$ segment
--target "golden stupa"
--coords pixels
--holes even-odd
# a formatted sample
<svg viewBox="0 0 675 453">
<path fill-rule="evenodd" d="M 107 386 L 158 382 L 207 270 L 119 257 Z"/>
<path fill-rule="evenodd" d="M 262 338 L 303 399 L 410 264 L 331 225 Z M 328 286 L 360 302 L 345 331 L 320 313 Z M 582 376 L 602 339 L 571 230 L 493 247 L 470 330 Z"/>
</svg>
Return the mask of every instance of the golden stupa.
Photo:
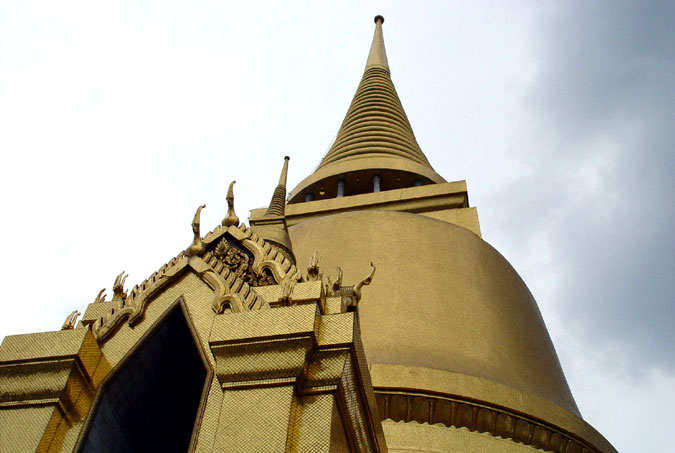
<svg viewBox="0 0 675 453">
<path fill-rule="evenodd" d="M 220 226 L 202 237 L 199 206 L 192 222 L 193 243 L 146 280 L 127 291 L 123 273 L 115 281 L 111 301 L 101 292 L 77 323 L 77 312 L 69 315 L 60 331 L 6 337 L 0 348 L 0 451 L 225 451 L 258 452 L 298 451 L 553 452 L 615 452 L 614 448 L 580 416 L 534 298 L 509 262 L 482 239 L 476 209 L 469 206 L 466 182 L 447 182 L 435 172 L 418 144 L 392 82 L 382 34 L 383 17 L 377 15 L 374 38 L 362 80 L 334 142 L 315 171 L 286 196 L 288 157 L 268 208 L 251 211 L 247 228 L 235 214 L 233 182 L 226 197 L 228 210 Z"/>
</svg>

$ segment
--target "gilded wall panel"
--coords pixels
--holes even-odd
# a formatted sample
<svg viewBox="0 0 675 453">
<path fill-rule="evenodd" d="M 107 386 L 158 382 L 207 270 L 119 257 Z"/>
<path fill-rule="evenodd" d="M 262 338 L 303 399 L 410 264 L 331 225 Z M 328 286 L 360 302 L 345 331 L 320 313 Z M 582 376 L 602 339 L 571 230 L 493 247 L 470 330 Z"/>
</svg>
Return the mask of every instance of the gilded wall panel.
<svg viewBox="0 0 675 453">
<path fill-rule="evenodd" d="M 215 450 L 235 453 L 240 452 L 275 453 L 285 451 L 288 429 L 288 425 L 293 397 L 293 386 L 283 386 L 279 387 L 255 388 L 240 390 L 228 390 L 224 392 Z"/>
<path fill-rule="evenodd" d="M 333 405 L 332 416 L 332 425 L 330 448 L 331 453 L 349 452 L 350 448 L 347 437 L 343 421 L 337 405 Z"/>
<path fill-rule="evenodd" d="M 302 453 L 327 452 L 331 450 L 331 440 L 333 417 L 335 402 L 332 394 L 320 394 L 316 395 L 305 395 L 295 401 L 289 429 L 287 451 Z"/>
<path fill-rule="evenodd" d="M 11 408 L 0 408 L 0 446 L 0 451 L 4 452 L 19 451 L 36 451 L 42 437 L 46 430 L 52 416 L 57 409 L 53 406 L 35 406 L 31 407 Z"/>
<path fill-rule="evenodd" d="M 195 451 L 198 453 L 204 453 L 218 451 L 215 443 L 218 430 L 219 418 L 222 404 L 223 394 L 220 383 L 215 375 L 213 375 L 209 384 L 207 398 L 204 404 L 203 412 L 197 416 L 201 416 L 201 422 L 199 422 L 199 428 Z"/>
</svg>

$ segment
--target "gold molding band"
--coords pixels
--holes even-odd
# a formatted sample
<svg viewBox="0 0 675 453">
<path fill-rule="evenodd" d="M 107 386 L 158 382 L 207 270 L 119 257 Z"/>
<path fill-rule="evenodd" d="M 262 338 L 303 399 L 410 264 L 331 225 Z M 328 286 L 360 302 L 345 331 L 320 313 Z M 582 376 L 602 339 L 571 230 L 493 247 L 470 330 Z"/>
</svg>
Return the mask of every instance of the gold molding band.
<svg viewBox="0 0 675 453">
<path fill-rule="evenodd" d="M 578 415 L 546 399 L 492 380 L 466 374 L 422 367 L 387 364 L 370 364 L 370 370 L 375 391 L 381 393 L 400 393 L 429 396 L 476 404 L 481 407 L 514 415 L 524 420 L 530 420 L 549 427 L 558 432 L 569 433 L 572 438 L 580 440 L 579 445 L 587 445 L 590 451 L 617 453 L 616 449 L 597 431 Z"/>
<path fill-rule="evenodd" d="M 560 453 L 595 453 L 599 451 L 573 435 L 546 423 L 500 407 L 455 396 L 442 396 L 421 392 L 383 390 L 375 388 L 375 393 L 378 409 L 383 420 L 436 424 L 440 423 L 447 427 L 466 428 L 470 431 L 489 434 L 549 452 Z"/>
</svg>

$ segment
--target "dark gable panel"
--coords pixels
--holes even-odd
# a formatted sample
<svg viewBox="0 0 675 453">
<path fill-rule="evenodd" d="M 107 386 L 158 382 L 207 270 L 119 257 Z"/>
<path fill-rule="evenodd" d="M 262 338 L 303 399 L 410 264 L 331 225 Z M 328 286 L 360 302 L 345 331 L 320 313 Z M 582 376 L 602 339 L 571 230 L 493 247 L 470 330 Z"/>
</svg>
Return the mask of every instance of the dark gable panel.
<svg viewBox="0 0 675 453">
<path fill-rule="evenodd" d="M 103 393 L 95 410 L 95 415 L 81 451 L 86 452 L 110 452 L 187 451 L 206 376 L 206 370 L 180 307 L 177 305 L 106 384 L 102 389 Z"/>
</svg>

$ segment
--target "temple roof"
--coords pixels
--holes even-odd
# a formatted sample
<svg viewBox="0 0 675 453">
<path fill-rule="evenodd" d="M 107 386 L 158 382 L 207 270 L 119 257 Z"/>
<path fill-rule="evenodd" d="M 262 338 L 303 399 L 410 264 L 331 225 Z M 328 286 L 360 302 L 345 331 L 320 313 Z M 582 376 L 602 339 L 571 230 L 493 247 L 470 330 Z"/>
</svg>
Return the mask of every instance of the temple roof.
<svg viewBox="0 0 675 453">
<path fill-rule="evenodd" d="M 334 142 L 313 174 L 301 182 L 291 193 L 291 202 L 301 201 L 299 195 L 311 186 L 346 173 L 364 170 L 389 170 L 408 173 L 420 178 L 423 183 L 440 183 L 446 181 L 435 172 L 419 146 L 390 76 L 390 71 L 385 49 L 382 27 L 384 20 L 383 16 L 375 16 L 375 32 L 363 76 Z"/>
</svg>

